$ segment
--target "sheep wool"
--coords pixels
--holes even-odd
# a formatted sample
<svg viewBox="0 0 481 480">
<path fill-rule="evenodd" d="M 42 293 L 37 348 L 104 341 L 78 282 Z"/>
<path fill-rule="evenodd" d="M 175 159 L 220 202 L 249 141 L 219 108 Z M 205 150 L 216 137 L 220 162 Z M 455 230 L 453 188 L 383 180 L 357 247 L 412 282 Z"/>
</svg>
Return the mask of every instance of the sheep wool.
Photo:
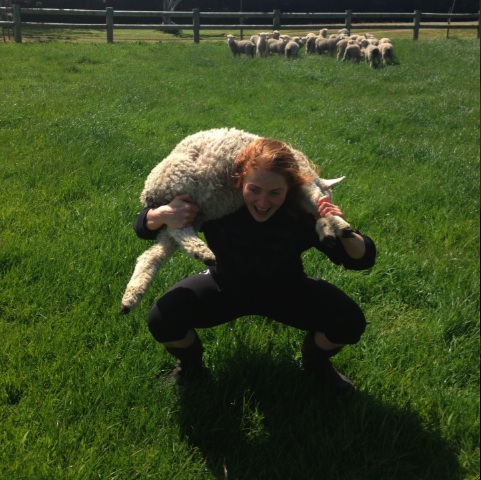
<svg viewBox="0 0 481 480">
<path fill-rule="evenodd" d="M 178 195 L 188 193 L 200 209 L 194 224 L 190 227 L 180 229 L 168 228 L 160 229 L 155 244 L 138 257 L 134 271 L 124 293 L 121 304 L 122 313 L 128 313 L 139 303 L 162 264 L 180 247 L 194 258 L 208 265 L 215 261 L 214 255 L 204 242 L 197 236 L 200 226 L 206 221 L 216 219 L 234 212 L 244 204 L 241 191 L 234 187 L 233 170 L 235 160 L 242 150 L 259 136 L 233 128 L 219 128 L 199 132 L 183 139 L 164 160 L 155 166 L 146 179 L 140 200 L 143 207 L 156 207 L 167 204 Z M 311 163 L 303 153 L 290 147 L 301 169 L 312 175 L 314 180 L 302 187 L 298 200 L 300 207 L 315 215 L 317 211 L 317 201 L 321 196 L 330 195 L 331 189 L 343 179 L 326 180 L 319 178 Z M 345 237 L 353 234 L 350 226 L 342 217 L 331 216 L 317 220 L 315 229 L 321 241 L 332 242 L 337 237 Z"/>
<path fill-rule="evenodd" d="M 227 43 L 234 57 L 242 56 L 240 54 L 244 54 L 249 57 L 253 58 L 255 54 L 256 47 L 254 43 L 249 40 L 236 40 L 234 36 L 229 34 L 227 37 Z"/>
</svg>

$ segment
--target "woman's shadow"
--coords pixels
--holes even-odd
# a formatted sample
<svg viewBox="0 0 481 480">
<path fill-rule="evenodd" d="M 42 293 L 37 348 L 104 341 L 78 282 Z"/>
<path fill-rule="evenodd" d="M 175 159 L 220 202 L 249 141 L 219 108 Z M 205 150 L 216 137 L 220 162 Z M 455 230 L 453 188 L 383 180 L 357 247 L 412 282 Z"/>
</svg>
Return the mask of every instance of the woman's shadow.
<svg viewBox="0 0 481 480">
<path fill-rule="evenodd" d="M 193 448 L 203 454 L 207 466 L 215 477 L 224 480 L 351 480 L 370 479 L 374 480 L 461 479 L 460 467 L 454 454 L 436 432 L 425 430 L 416 412 L 409 410 L 395 410 L 366 393 L 356 392 L 348 397 L 338 397 L 313 381 L 289 358 L 271 358 L 270 355 L 242 350 L 223 360 L 222 367 L 213 374 L 207 373 L 197 382 L 179 387 L 179 419 L 183 435 Z"/>
</svg>

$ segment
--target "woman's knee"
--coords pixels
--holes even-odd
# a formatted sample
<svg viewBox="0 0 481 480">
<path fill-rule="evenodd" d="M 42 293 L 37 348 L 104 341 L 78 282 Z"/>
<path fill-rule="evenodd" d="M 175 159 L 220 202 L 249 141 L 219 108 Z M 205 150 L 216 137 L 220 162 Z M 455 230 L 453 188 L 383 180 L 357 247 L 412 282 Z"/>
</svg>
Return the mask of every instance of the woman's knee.
<svg viewBox="0 0 481 480">
<path fill-rule="evenodd" d="M 356 305 L 356 308 L 354 308 L 348 313 L 336 318 L 329 326 L 324 333 L 325 333 L 326 339 L 334 344 L 355 344 L 359 342 L 366 329 L 367 323 L 363 312 L 360 307 Z"/>
<path fill-rule="evenodd" d="M 183 339 L 191 327 L 190 323 L 196 314 L 193 312 L 195 301 L 195 295 L 187 289 L 177 289 L 179 290 L 170 291 L 163 295 L 154 305 L 149 313 L 147 320 L 147 325 L 153 337 L 159 342 L 163 343 L 175 341 Z"/>
</svg>

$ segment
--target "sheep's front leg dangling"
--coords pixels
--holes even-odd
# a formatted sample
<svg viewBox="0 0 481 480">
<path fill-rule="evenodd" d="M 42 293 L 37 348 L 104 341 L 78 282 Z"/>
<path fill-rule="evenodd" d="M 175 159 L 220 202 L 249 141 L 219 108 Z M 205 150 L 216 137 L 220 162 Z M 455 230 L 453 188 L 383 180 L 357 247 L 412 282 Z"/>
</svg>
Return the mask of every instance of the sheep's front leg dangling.
<svg viewBox="0 0 481 480">
<path fill-rule="evenodd" d="M 152 246 L 138 257 L 134 271 L 124 293 L 121 304 L 121 312 L 125 314 L 129 313 L 132 309 L 136 307 L 143 297 L 148 288 L 160 267 L 173 253 L 177 248 L 177 244 L 173 239 L 166 235 L 165 230 L 163 230 L 158 237 L 157 243 Z"/>
</svg>

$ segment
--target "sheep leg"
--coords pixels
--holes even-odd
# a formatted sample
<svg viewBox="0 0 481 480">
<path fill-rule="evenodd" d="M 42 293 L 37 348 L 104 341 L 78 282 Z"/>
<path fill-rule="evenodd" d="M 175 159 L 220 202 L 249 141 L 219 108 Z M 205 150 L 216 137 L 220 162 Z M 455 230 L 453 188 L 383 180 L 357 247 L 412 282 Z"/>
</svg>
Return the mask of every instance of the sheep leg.
<svg viewBox="0 0 481 480">
<path fill-rule="evenodd" d="M 167 230 L 168 234 L 174 239 L 181 249 L 183 249 L 192 257 L 197 260 L 202 262 L 207 265 L 212 265 L 215 261 L 215 257 L 213 253 L 198 236 L 197 233 L 193 227 L 187 227 L 180 229 L 173 229 L 171 228 Z"/>
<path fill-rule="evenodd" d="M 177 248 L 175 241 L 168 237 L 164 230 L 159 235 L 157 243 L 151 247 L 138 257 L 134 271 L 124 293 L 121 304 L 121 312 L 127 314 L 138 305 L 148 288 L 160 267 L 173 253 Z"/>
<path fill-rule="evenodd" d="M 336 237 L 348 238 L 353 236 L 353 230 L 351 226 L 341 217 L 335 215 L 324 218 L 319 218 L 316 223 L 316 231 L 318 234 L 320 240 L 328 245 L 332 245 L 336 242 Z"/>
<path fill-rule="evenodd" d="M 336 242 L 336 237 L 351 237 L 353 231 L 352 227 L 341 217 L 335 215 L 324 218 L 319 218 L 316 222 L 316 231 L 320 240 L 328 245 L 332 245 Z M 339 178 L 330 180 L 315 180 L 313 183 L 305 185 L 302 190 L 302 195 L 300 199 L 301 204 L 306 210 L 317 216 L 317 206 L 319 198 L 326 195 L 330 198 L 331 189 L 342 181 L 344 177 Z"/>
</svg>

